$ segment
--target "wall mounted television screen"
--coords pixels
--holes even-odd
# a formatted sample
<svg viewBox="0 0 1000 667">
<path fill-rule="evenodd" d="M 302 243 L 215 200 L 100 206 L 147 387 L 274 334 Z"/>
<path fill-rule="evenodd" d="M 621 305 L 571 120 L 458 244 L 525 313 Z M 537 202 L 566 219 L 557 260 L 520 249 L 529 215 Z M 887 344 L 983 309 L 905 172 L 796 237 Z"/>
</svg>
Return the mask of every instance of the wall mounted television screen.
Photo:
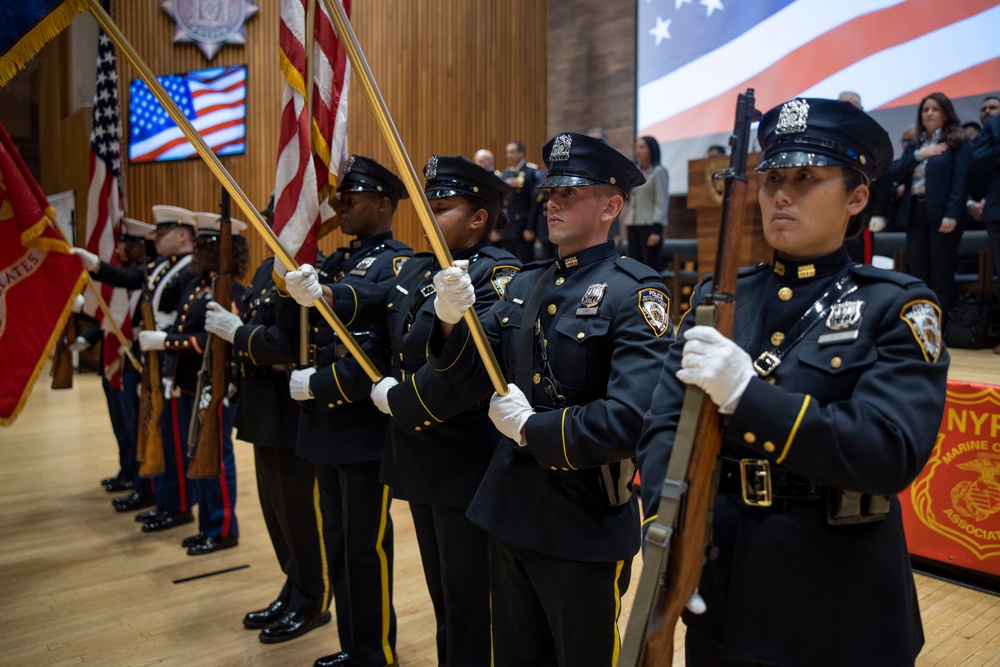
<svg viewBox="0 0 1000 667">
<path fill-rule="evenodd" d="M 159 76 L 159 80 L 212 150 L 219 156 L 246 153 L 246 92 L 247 68 L 244 64 Z M 130 161 L 135 163 L 177 160 L 196 157 L 195 149 L 142 81 L 136 78 L 130 84 L 129 139 L 128 153 Z"/>
</svg>

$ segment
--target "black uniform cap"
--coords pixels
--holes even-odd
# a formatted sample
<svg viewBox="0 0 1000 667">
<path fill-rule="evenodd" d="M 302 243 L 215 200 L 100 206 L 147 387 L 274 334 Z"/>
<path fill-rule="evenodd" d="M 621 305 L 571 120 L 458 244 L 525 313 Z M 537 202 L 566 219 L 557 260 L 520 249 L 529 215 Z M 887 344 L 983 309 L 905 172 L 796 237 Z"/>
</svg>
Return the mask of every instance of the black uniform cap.
<svg viewBox="0 0 1000 667">
<path fill-rule="evenodd" d="M 866 113 L 848 102 L 836 100 L 813 98 L 796 98 L 774 108 L 763 115 L 758 132 L 758 139 L 764 154 L 757 171 L 780 168 L 840 166 L 851 168 L 861 173 L 870 182 L 887 172 L 892 163 L 893 153 L 892 143 L 884 129 Z"/>
<path fill-rule="evenodd" d="M 425 185 L 425 194 L 428 200 L 438 199 L 453 196 L 467 196 L 478 197 L 499 205 L 505 194 L 511 191 L 512 187 L 494 173 L 461 156 L 444 156 L 432 155 L 424 167 Z"/>
<path fill-rule="evenodd" d="M 578 133 L 560 133 L 543 146 L 543 157 L 548 168 L 546 179 L 537 187 L 547 189 L 574 186 L 588 186 L 606 184 L 614 186 L 627 198 L 632 188 L 644 184 L 646 179 L 633 161 L 620 153 L 602 140 Z"/>
<path fill-rule="evenodd" d="M 395 203 L 409 196 L 402 181 L 393 173 L 384 167 L 374 159 L 358 155 L 352 155 L 349 159 L 344 173 L 337 188 L 337 192 L 369 192 L 388 197 Z"/>
</svg>

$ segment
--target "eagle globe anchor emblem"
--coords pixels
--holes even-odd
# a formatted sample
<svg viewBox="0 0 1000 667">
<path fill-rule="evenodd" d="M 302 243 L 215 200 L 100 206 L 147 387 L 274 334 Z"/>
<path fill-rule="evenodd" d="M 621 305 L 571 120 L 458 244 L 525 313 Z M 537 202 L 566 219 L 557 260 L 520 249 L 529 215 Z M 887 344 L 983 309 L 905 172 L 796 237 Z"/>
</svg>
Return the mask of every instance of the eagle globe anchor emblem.
<svg viewBox="0 0 1000 667">
<path fill-rule="evenodd" d="M 961 481 L 953 487 L 950 494 L 954 510 L 963 516 L 981 522 L 1000 511 L 1000 459 L 986 455 L 957 465 L 958 469 L 979 473 L 979 479 Z"/>
</svg>

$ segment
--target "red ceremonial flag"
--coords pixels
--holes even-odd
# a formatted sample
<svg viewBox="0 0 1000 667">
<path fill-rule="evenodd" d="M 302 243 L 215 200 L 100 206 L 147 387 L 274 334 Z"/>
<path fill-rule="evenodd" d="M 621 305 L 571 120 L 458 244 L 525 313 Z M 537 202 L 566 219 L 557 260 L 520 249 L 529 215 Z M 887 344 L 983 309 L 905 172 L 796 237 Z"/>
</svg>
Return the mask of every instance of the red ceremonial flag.
<svg viewBox="0 0 1000 667">
<path fill-rule="evenodd" d="M 31 175 L 4 128 L 0 124 L 0 370 L 0 425 L 8 425 L 14 422 L 55 344 L 70 314 L 73 298 L 84 286 L 86 278 L 79 259 L 69 254 L 70 248 L 55 224 L 56 213 Z"/>
</svg>

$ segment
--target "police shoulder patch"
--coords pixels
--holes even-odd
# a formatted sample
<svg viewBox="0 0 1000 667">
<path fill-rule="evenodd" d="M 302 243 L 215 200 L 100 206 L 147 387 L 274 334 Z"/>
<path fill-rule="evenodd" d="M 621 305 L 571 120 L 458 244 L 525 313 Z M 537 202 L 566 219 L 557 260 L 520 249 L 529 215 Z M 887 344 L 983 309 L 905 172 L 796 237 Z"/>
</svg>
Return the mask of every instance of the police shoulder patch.
<svg viewBox="0 0 1000 667">
<path fill-rule="evenodd" d="M 494 267 L 490 280 L 493 287 L 497 294 L 499 299 L 503 298 L 507 285 L 510 281 L 519 271 L 517 267 L 506 265 L 498 265 Z"/>
<path fill-rule="evenodd" d="M 916 300 L 908 303 L 903 307 L 900 318 L 907 323 L 920 347 L 927 362 L 934 363 L 940 358 L 943 347 L 941 325 L 941 314 L 939 306 L 930 301 L 924 300 Z"/>
<path fill-rule="evenodd" d="M 408 256 L 398 256 L 393 259 L 392 263 L 394 275 L 398 276 L 400 271 L 405 263 L 411 258 Z"/>
<path fill-rule="evenodd" d="M 638 291 L 638 306 L 644 318 L 658 338 L 666 333 L 670 325 L 669 315 L 670 305 L 670 297 L 665 293 L 657 289 L 648 288 Z"/>
</svg>

